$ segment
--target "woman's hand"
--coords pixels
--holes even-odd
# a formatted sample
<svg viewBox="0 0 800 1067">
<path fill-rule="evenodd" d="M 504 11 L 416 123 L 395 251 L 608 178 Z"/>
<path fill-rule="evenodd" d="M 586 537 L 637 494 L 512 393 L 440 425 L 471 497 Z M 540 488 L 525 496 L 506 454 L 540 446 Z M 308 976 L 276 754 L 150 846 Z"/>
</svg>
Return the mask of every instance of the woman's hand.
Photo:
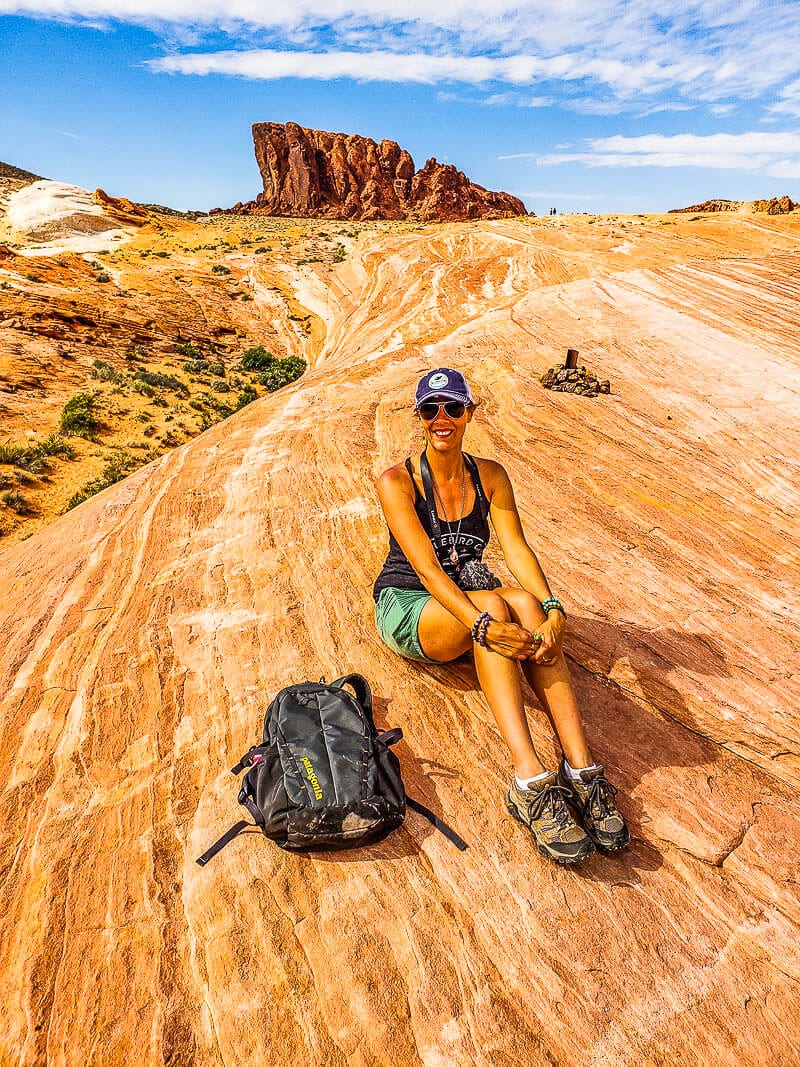
<svg viewBox="0 0 800 1067">
<path fill-rule="evenodd" d="M 537 664 L 546 666 L 554 664 L 561 654 L 565 628 L 565 619 L 561 612 L 557 610 L 549 611 L 548 618 L 537 627 L 533 639 L 533 647 L 527 658 L 531 659 Z"/>
<path fill-rule="evenodd" d="M 533 634 L 515 623 L 493 620 L 488 623 L 485 634 L 486 648 L 509 659 L 522 660 L 530 658 L 533 642 Z"/>
</svg>

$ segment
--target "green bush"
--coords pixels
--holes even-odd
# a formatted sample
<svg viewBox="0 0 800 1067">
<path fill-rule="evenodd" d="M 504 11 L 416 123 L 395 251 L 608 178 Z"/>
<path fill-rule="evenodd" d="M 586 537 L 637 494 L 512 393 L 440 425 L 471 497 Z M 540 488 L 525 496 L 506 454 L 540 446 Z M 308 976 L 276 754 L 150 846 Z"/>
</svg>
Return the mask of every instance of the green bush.
<svg viewBox="0 0 800 1067">
<path fill-rule="evenodd" d="M 26 447 L 22 445 L 14 444 L 10 442 L 0 443 L 0 464 L 15 465 L 25 458 L 28 451 Z"/>
<path fill-rule="evenodd" d="M 182 365 L 182 369 L 188 373 L 200 373 L 208 370 L 210 366 L 209 360 L 199 358 L 186 361 Z"/>
<path fill-rule="evenodd" d="M 225 377 L 225 367 L 224 363 L 220 362 L 218 363 L 208 363 L 207 369 L 209 373 L 217 377 Z"/>
<path fill-rule="evenodd" d="M 90 374 L 91 377 L 98 380 L 115 382 L 119 380 L 120 376 L 116 370 L 107 362 L 99 359 L 94 359 Z"/>
<path fill-rule="evenodd" d="M 111 458 L 106 464 L 100 477 L 84 484 L 68 501 L 66 510 L 70 510 L 93 495 L 124 478 L 134 464 L 133 460 L 123 452 Z"/>
<path fill-rule="evenodd" d="M 0 463 L 14 466 L 36 472 L 43 465 L 43 461 L 47 456 L 59 455 L 71 459 L 75 457 L 75 450 L 59 435 L 53 434 L 29 446 L 20 445 L 9 442 L 0 443 Z"/>
<path fill-rule="evenodd" d="M 103 271 L 97 275 L 95 280 L 100 283 L 107 283 L 111 281 L 111 276 L 107 272 Z"/>
<path fill-rule="evenodd" d="M 345 247 L 340 243 L 335 246 L 333 254 L 333 262 L 338 263 L 344 261 L 346 253 Z"/>
<path fill-rule="evenodd" d="M 306 368 L 306 362 L 297 356 L 290 356 L 280 360 L 275 360 L 272 366 L 259 376 L 258 380 L 269 392 L 273 392 L 285 385 L 299 378 L 304 372 Z"/>
<path fill-rule="evenodd" d="M 240 363 L 241 369 L 247 371 L 264 371 L 271 367 L 276 361 L 276 357 L 262 346 L 259 345 L 248 349 L 243 353 Z"/>
<path fill-rule="evenodd" d="M 211 269 L 212 273 L 220 275 L 229 275 L 231 272 L 230 268 L 222 264 L 215 264 Z"/>
<path fill-rule="evenodd" d="M 189 341 L 190 342 L 180 342 L 175 344 L 175 349 L 178 353 L 191 360 L 198 360 L 202 358 L 202 352 L 193 342 Z"/>
<path fill-rule="evenodd" d="M 75 459 L 75 449 L 61 436 L 57 434 L 52 434 L 45 438 L 34 446 L 38 454 L 42 456 L 51 456 L 55 455 L 70 459 Z"/>
<path fill-rule="evenodd" d="M 144 382 L 135 378 L 131 381 L 131 387 L 133 391 L 152 399 L 155 395 L 155 390 Z"/>
<path fill-rule="evenodd" d="M 168 389 L 168 390 L 188 395 L 188 390 L 184 383 L 174 377 L 157 372 L 146 371 L 144 368 L 136 371 L 134 378 L 154 388 Z"/>
<path fill-rule="evenodd" d="M 237 402 L 237 411 L 253 401 L 256 400 L 258 395 L 255 389 L 251 386 L 246 386 L 239 394 Z"/>
<path fill-rule="evenodd" d="M 99 429 L 100 424 L 95 415 L 94 408 L 96 398 L 94 394 L 82 393 L 71 398 L 63 408 L 60 417 L 60 428 L 62 432 L 70 436 L 89 437 Z"/>
<path fill-rule="evenodd" d="M 17 491 L 9 491 L 2 494 L 2 499 L 4 503 L 16 513 L 20 515 L 31 514 L 31 509 L 29 503 L 22 494 Z"/>
</svg>

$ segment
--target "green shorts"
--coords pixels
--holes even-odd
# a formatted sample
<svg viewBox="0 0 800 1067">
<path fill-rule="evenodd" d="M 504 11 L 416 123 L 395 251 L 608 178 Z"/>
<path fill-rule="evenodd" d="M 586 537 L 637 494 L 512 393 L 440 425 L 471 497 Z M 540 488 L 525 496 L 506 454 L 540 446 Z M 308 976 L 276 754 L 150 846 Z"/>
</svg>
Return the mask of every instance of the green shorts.
<svg viewBox="0 0 800 1067">
<path fill-rule="evenodd" d="M 419 642 L 418 625 L 421 613 L 431 596 L 427 591 L 408 590 L 391 587 L 381 590 L 375 608 L 375 621 L 378 632 L 385 644 L 396 653 L 405 658 L 427 663 L 436 663 L 424 655 Z"/>
</svg>

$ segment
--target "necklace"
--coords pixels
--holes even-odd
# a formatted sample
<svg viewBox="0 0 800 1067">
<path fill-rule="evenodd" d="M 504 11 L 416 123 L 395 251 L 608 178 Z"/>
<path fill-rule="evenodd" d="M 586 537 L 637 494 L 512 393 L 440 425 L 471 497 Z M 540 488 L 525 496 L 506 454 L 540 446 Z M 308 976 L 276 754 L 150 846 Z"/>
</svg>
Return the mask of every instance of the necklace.
<svg viewBox="0 0 800 1067">
<path fill-rule="evenodd" d="M 449 558 L 452 563 L 457 564 L 459 560 L 459 556 L 456 546 L 460 533 L 464 512 L 466 496 L 466 466 L 462 460 L 462 488 L 461 504 L 455 540 L 452 546 L 449 554 Z M 443 516 L 448 526 L 448 532 L 452 534 L 452 524 L 448 518 L 442 499 L 437 488 L 435 480 L 431 478 L 435 495 L 441 508 Z"/>
</svg>

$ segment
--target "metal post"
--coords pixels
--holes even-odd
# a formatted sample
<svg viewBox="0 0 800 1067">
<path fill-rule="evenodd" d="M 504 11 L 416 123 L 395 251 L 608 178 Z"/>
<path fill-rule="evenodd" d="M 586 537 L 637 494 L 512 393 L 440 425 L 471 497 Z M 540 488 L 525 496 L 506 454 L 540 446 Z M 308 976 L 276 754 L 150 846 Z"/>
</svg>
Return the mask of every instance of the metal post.
<svg viewBox="0 0 800 1067">
<path fill-rule="evenodd" d="M 566 358 L 565 367 L 567 369 L 576 369 L 579 351 L 574 349 L 568 349 Z"/>
</svg>

